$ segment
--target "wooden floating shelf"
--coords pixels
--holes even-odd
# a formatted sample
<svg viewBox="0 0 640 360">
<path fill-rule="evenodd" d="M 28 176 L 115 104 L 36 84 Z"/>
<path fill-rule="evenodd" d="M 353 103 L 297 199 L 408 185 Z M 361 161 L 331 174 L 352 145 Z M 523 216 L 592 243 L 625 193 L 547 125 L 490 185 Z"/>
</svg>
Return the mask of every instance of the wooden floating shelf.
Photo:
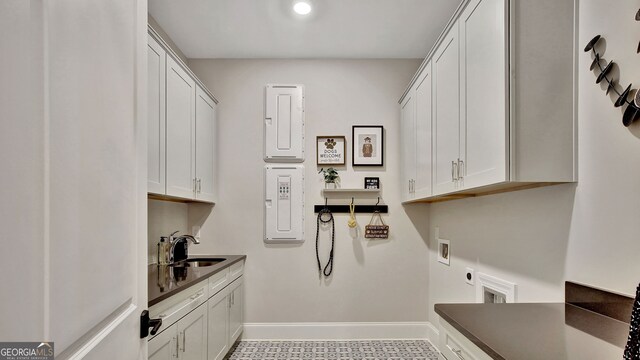
<svg viewBox="0 0 640 360">
<path fill-rule="evenodd" d="M 325 195 L 338 194 L 376 194 L 380 193 L 380 189 L 357 189 L 341 188 L 339 189 L 322 189 L 322 193 Z"/>
</svg>

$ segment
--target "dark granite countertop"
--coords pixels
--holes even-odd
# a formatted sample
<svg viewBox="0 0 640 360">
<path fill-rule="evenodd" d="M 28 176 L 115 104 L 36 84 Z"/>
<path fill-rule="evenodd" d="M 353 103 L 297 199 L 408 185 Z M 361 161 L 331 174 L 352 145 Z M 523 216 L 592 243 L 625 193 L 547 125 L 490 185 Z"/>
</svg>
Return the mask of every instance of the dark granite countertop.
<svg viewBox="0 0 640 360">
<path fill-rule="evenodd" d="M 516 303 L 512 304 L 435 304 L 435 312 L 491 357 L 500 360 L 529 359 L 533 360 L 592 359 L 604 360 L 611 359 L 621 359 L 629 330 L 629 324 L 567 303 Z"/>
<path fill-rule="evenodd" d="M 148 266 L 148 306 L 152 306 L 185 289 L 207 278 L 241 260 L 245 259 L 247 255 L 193 255 L 189 258 L 224 258 L 226 260 L 214 265 L 206 267 L 175 267 L 153 264 Z"/>
</svg>

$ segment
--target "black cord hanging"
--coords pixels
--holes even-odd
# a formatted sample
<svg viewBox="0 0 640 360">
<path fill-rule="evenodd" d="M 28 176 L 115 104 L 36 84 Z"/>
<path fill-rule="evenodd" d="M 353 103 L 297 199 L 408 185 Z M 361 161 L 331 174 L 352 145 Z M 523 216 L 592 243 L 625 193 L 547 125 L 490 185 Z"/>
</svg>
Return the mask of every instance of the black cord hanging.
<svg viewBox="0 0 640 360">
<path fill-rule="evenodd" d="M 634 303 L 631 317 L 630 322 L 630 329 L 626 346 L 624 352 L 624 360 L 635 360 L 640 359 L 640 284 L 636 291 L 636 297 Z"/>
<path fill-rule="evenodd" d="M 614 64 L 613 60 L 609 62 L 603 67 L 601 61 L 603 61 L 602 55 L 595 50 L 597 43 L 601 40 L 601 35 L 597 35 L 592 39 L 591 39 L 584 49 L 585 52 L 593 52 L 594 58 L 590 66 L 590 70 L 594 70 L 596 66 L 600 73 L 598 75 L 596 79 L 596 84 L 600 84 L 604 79 L 607 83 L 606 95 L 607 95 L 612 91 L 618 95 L 618 99 L 615 101 L 614 106 L 619 107 L 627 105 L 623 115 L 623 124 L 626 128 L 629 126 L 640 117 L 640 105 L 637 100 L 640 93 L 636 90 L 636 100 L 629 101 L 628 97 L 632 89 L 630 84 L 621 92 L 616 89 L 616 80 L 609 76 Z M 640 52 L 640 44 L 637 51 Z"/>
<path fill-rule="evenodd" d="M 333 268 L 334 249 L 335 239 L 335 224 L 333 215 L 326 205 L 326 197 L 325 199 L 325 208 L 321 210 L 318 214 L 317 219 L 316 242 L 316 254 L 318 269 L 320 273 L 327 277 L 331 275 Z M 324 224 L 331 223 L 332 228 L 331 231 L 331 249 L 329 255 L 329 259 L 323 270 L 319 256 L 319 242 L 320 224 L 322 223 Z M 327 215 L 330 217 L 326 220 L 323 220 L 323 215 Z"/>
</svg>

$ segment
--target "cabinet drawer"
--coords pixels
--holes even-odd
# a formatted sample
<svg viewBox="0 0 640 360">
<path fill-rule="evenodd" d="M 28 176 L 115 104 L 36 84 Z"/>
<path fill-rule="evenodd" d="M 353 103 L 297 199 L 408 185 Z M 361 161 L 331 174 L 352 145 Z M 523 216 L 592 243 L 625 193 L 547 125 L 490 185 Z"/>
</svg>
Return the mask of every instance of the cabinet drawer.
<svg viewBox="0 0 640 360">
<path fill-rule="evenodd" d="M 150 318 L 161 318 L 163 323 L 159 331 L 160 332 L 169 327 L 190 312 L 208 300 L 208 282 L 205 280 L 149 308 Z"/>
<path fill-rule="evenodd" d="M 230 277 L 230 268 L 226 268 L 221 271 L 217 273 L 210 277 L 208 281 L 209 293 L 209 297 L 212 297 L 226 286 L 228 285 Z"/>
<path fill-rule="evenodd" d="M 447 322 L 441 319 L 440 322 L 440 351 L 446 360 L 491 360 L 491 358 L 483 351 L 462 334 L 456 330 Z"/>
<path fill-rule="evenodd" d="M 230 266 L 230 281 L 232 281 L 236 279 L 242 275 L 244 270 L 244 260 L 242 260 Z"/>
</svg>

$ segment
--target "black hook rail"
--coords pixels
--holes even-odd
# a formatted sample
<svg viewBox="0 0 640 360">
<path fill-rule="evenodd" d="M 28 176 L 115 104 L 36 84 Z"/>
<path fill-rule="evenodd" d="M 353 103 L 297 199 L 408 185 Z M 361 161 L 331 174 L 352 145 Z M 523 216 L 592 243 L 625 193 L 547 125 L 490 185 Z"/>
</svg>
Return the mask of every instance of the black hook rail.
<svg viewBox="0 0 640 360">
<path fill-rule="evenodd" d="M 376 205 L 355 205 L 354 211 L 357 213 L 372 213 L 377 211 L 381 213 L 388 213 L 388 205 L 379 205 L 380 201 L 379 196 Z M 350 213 L 350 205 L 327 205 L 327 199 L 325 196 L 325 205 L 314 205 L 314 213 L 318 213 L 325 208 L 329 209 L 333 213 Z M 354 201 L 354 198 L 352 196 L 351 205 Z"/>
<path fill-rule="evenodd" d="M 355 213 L 372 213 L 376 211 L 376 210 L 381 213 L 388 213 L 388 205 L 377 205 L 379 206 L 371 205 L 355 205 Z M 350 205 L 314 205 L 314 213 L 318 213 L 326 207 L 333 213 L 350 213 Z"/>
</svg>

